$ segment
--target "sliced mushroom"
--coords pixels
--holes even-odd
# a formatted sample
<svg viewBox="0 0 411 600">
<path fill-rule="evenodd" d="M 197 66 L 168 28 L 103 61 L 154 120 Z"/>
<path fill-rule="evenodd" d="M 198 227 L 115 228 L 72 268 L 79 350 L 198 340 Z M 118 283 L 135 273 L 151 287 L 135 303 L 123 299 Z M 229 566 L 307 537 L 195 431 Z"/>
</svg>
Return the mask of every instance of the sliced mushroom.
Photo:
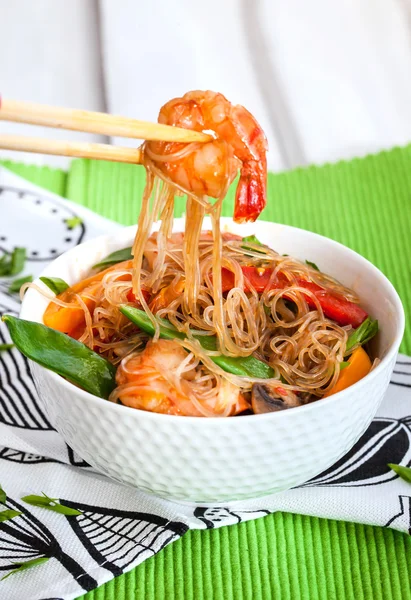
<svg viewBox="0 0 411 600">
<path fill-rule="evenodd" d="M 269 383 L 265 384 L 257 383 L 252 386 L 252 407 L 255 414 L 274 412 L 303 405 L 305 403 L 294 393 L 281 387 L 281 385 Z"/>
</svg>

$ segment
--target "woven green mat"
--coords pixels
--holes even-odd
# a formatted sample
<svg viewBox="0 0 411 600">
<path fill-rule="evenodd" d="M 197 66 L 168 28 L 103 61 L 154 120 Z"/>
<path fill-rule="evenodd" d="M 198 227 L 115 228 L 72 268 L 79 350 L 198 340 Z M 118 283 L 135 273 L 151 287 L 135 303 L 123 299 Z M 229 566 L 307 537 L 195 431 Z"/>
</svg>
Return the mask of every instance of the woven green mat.
<svg viewBox="0 0 411 600">
<path fill-rule="evenodd" d="M 296 599 L 411 600 L 411 538 L 393 530 L 282 513 L 278 513 L 258 520 L 216 530 L 191 532 L 130 572 L 84 596 L 81 600 L 180 599 L 206 600 L 213 599 L 235 600 L 250 599 Z M 269 177 L 268 205 L 261 218 L 306 228 L 331 237 L 353 248 L 374 262 L 392 281 L 401 295 L 408 319 L 411 314 L 411 145 L 352 161 L 293 171 Z M 76 160 L 68 174 L 58 171 L 5 163 L 9 168 L 33 181 L 124 224 L 136 223 L 144 180 L 141 167 Z M 407 327 L 401 351 L 411 355 L 411 327 Z M 232 197 L 225 204 L 225 214 L 232 214 Z"/>
</svg>

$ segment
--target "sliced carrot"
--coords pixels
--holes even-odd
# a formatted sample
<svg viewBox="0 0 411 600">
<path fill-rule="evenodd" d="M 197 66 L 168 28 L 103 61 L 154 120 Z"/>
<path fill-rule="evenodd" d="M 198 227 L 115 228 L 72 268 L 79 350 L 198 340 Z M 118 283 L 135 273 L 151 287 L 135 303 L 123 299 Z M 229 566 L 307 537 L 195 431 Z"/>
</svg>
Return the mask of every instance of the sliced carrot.
<svg viewBox="0 0 411 600">
<path fill-rule="evenodd" d="M 94 301 L 82 295 L 81 292 L 91 295 L 95 292 L 98 285 L 106 274 L 120 266 L 126 269 L 131 267 L 132 261 L 130 260 L 110 267 L 92 276 L 82 280 L 58 295 L 59 300 L 69 303 L 73 303 L 73 308 L 66 307 L 62 307 L 51 301 L 48 306 L 43 316 L 43 321 L 45 325 L 61 332 L 70 334 L 85 324 L 85 316 L 82 308 L 77 308 L 76 294 L 80 294 L 82 299 L 91 313 L 94 311 L 95 305 Z M 124 275 L 124 279 L 128 276 Z"/>
<path fill-rule="evenodd" d="M 70 290 L 68 290 L 59 295 L 59 299 L 69 303 L 73 303 L 73 308 L 66 307 L 62 307 L 52 302 L 48 306 L 43 316 L 43 321 L 45 325 L 64 333 L 70 333 L 81 326 L 85 324 L 85 316 L 82 308 L 77 308 L 77 303 L 75 293 Z M 80 295 L 90 312 L 94 310 L 96 302 L 86 297 Z M 95 284 L 82 289 L 83 292 L 93 293 L 96 288 Z"/>
<path fill-rule="evenodd" d="M 348 360 L 348 366 L 342 370 L 336 383 L 328 393 L 323 397 L 327 397 L 345 389 L 357 382 L 368 374 L 372 366 L 371 360 L 366 352 L 362 347 L 358 347 Z"/>
</svg>

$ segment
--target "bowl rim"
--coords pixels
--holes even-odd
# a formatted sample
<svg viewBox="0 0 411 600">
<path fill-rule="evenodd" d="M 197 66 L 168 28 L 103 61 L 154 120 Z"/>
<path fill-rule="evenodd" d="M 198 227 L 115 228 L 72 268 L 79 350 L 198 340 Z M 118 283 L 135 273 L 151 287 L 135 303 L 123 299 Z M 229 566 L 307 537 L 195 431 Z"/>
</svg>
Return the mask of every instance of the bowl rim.
<svg viewBox="0 0 411 600">
<path fill-rule="evenodd" d="M 405 315 L 403 306 L 398 293 L 388 278 L 370 261 L 352 249 L 335 240 L 311 231 L 289 225 L 269 221 L 259 220 L 256 225 L 260 224 L 283 227 L 298 235 L 302 233 L 319 240 L 325 240 L 353 257 L 378 279 L 384 283 L 391 293 L 395 309 L 399 317 L 395 335 L 386 354 L 375 367 L 362 379 L 345 389 L 333 395 L 305 405 L 293 408 L 293 414 L 304 411 L 319 410 L 321 406 L 325 406 L 342 401 L 351 393 L 363 386 L 371 383 L 385 370 L 387 366 L 397 354 L 403 337 L 405 326 Z M 214 417 L 208 418 L 180 415 L 172 415 L 147 411 L 117 404 L 92 394 L 73 384 L 56 373 L 39 365 L 40 369 L 44 370 L 57 384 L 66 388 L 68 392 L 75 393 L 86 401 L 100 405 L 103 400 L 109 410 L 122 411 L 126 410 L 135 418 L 158 419 L 175 421 L 187 423 L 201 423 L 214 424 L 211 426 L 223 426 L 217 424 L 239 422 L 235 419 Z M 40 277 L 58 261 L 77 251 L 79 247 L 98 245 L 108 240 L 118 237 L 120 232 L 127 235 L 136 231 L 137 225 L 129 225 L 113 233 L 104 234 L 82 243 L 62 254 L 46 266 L 43 272 L 39 274 L 34 283 L 40 284 Z M 241 423 L 247 423 L 249 419 L 280 419 L 289 416 L 290 410 L 267 413 L 247 415 L 241 416 Z M 25 294 L 19 313 L 30 312 L 26 298 L 30 298 L 31 294 Z M 222 226 L 235 224 L 231 217 L 221 217 Z M 174 224 L 184 224 L 185 218 L 174 218 Z M 26 314 L 23 318 L 27 318 Z"/>
</svg>

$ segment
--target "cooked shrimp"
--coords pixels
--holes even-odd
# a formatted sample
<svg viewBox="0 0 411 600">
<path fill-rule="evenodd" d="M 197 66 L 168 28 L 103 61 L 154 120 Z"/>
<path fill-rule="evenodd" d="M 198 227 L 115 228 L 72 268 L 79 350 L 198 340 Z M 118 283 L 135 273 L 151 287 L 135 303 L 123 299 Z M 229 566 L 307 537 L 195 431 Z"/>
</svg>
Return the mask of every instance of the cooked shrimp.
<svg viewBox="0 0 411 600">
<path fill-rule="evenodd" d="M 135 408 L 164 414 L 192 416 L 228 416 L 236 414 L 249 407 L 238 387 L 223 379 L 215 386 L 216 380 L 206 376 L 198 361 L 175 341 L 161 339 L 156 342 L 150 341 L 143 352 L 126 357 L 118 368 L 116 378 L 118 386 L 110 396 L 110 400 Z"/>
<path fill-rule="evenodd" d="M 196 195 L 218 198 L 225 194 L 227 187 L 234 179 L 240 167 L 240 177 L 236 193 L 234 216 L 236 222 L 255 221 L 266 204 L 266 161 L 267 141 L 262 129 L 252 115 L 242 105 L 232 105 L 222 94 L 209 91 L 192 91 L 179 98 L 171 100 L 161 108 L 158 119 L 159 123 L 215 133 L 215 140 L 207 143 L 186 145 L 180 143 L 160 142 L 147 142 L 145 151 L 158 169 L 180 187 Z"/>
</svg>

